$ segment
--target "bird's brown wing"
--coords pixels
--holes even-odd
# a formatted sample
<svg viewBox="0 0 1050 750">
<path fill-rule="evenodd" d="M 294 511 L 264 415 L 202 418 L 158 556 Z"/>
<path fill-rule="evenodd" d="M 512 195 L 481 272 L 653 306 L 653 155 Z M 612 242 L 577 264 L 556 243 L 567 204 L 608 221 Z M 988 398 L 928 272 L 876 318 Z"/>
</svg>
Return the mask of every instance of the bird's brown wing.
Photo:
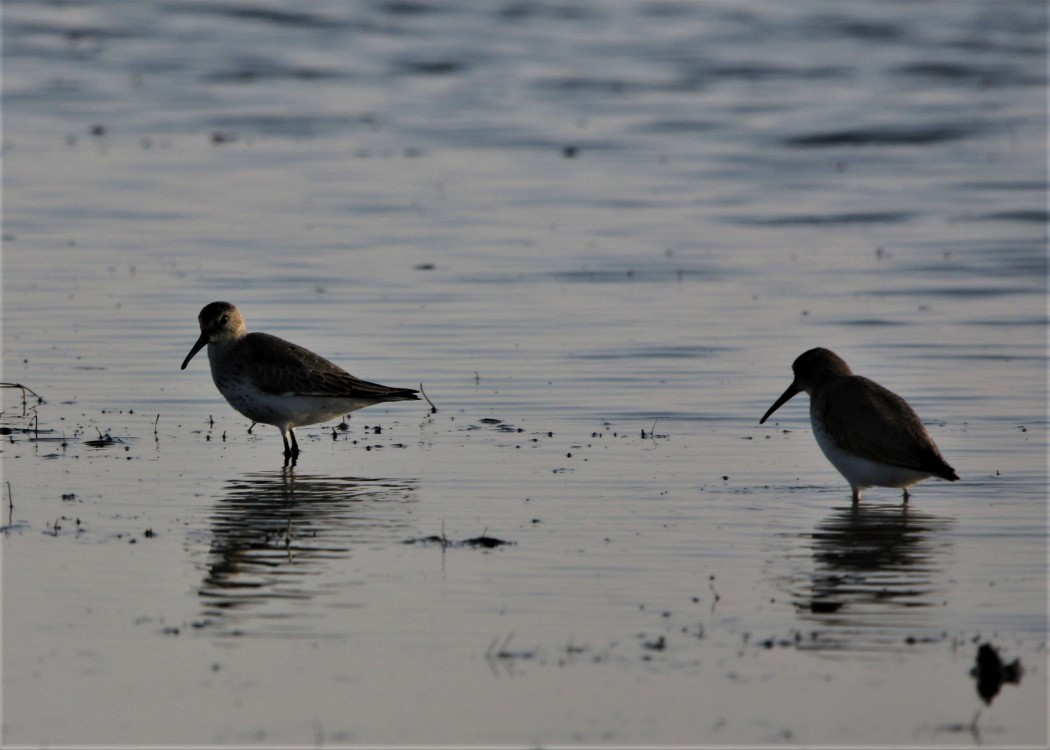
<svg viewBox="0 0 1050 750">
<path fill-rule="evenodd" d="M 300 346 L 265 333 L 249 333 L 240 345 L 250 347 L 248 359 L 253 363 L 250 373 L 253 384 L 264 392 L 277 394 L 290 392 L 299 395 L 368 399 L 376 402 L 398 400 L 417 400 L 416 391 L 411 389 L 390 387 L 358 379 L 328 360 Z"/>
<path fill-rule="evenodd" d="M 827 387 L 813 404 L 815 412 L 829 434 L 845 450 L 864 457 L 875 457 L 883 463 L 923 472 L 951 480 L 959 478 L 945 461 L 917 415 L 906 401 L 889 390 L 862 376 L 850 376 L 838 380 Z"/>
</svg>

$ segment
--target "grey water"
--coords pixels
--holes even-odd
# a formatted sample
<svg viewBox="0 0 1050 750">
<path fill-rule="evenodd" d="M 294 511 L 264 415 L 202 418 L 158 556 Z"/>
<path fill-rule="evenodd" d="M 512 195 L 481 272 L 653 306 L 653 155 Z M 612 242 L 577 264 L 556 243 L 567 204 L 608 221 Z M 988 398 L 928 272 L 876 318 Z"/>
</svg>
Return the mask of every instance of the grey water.
<svg viewBox="0 0 1050 750">
<path fill-rule="evenodd" d="M 1044 2 L 473 2 L 7 1 L 3 5 L 3 138 L 2 379 L 36 392 L 2 389 L 2 740 L 5 745 L 847 745 L 1044 746 L 1047 742 L 1047 9 Z M 300 428 L 298 463 L 285 467 L 276 428 L 248 423 L 221 399 L 200 356 L 180 371 L 205 303 L 235 302 L 251 327 L 303 344 L 369 381 L 423 389 L 436 407 L 405 402 L 356 411 L 346 423 Z M 793 358 L 821 345 L 911 402 L 962 481 L 920 483 L 905 507 L 897 490 L 871 488 L 859 506 L 811 438 L 806 396 L 798 396 L 761 427 L 757 421 L 790 381 Z M 1024 673 L 984 698 L 971 671 L 985 642 Z"/>
</svg>

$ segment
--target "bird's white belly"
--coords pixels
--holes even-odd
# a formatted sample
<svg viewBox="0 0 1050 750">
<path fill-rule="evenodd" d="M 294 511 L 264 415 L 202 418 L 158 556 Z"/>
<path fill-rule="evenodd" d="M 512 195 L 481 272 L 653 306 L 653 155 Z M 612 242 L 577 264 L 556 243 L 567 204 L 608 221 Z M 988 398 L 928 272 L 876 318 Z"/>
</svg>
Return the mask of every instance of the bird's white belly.
<svg viewBox="0 0 1050 750">
<path fill-rule="evenodd" d="M 814 419 L 812 424 L 814 436 L 821 450 L 830 462 L 854 487 L 861 488 L 876 486 L 900 488 L 905 487 L 928 478 L 930 474 L 880 462 L 876 459 L 863 457 L 843 450 L 821 427 Z"/>
<path fill-rule="evenodd" d="M 215 384 L 231 406 L 244 416 L 256 422 L 278 426 L 282 428 L 314 424 L 337 418 L 372 403 L 354 399 L 300 395 L 291 392 L 276 394 L 263 392 L 245 380 L 224 380 Z"/>
</svg>

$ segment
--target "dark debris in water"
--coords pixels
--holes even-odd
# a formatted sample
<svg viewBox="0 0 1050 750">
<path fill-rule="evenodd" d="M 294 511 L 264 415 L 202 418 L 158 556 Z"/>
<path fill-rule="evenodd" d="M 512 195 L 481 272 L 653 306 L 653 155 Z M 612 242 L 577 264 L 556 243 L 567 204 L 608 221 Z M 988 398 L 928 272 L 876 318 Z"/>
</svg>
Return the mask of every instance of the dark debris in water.
<svg viewBox="0 0 1050 750">
<path fill-rule="evenodd" d="M 535 649 L 527 649 L 511 650 L 509 646 L 514 634 L 509 634 L 502 639 L 497 636 L 492 640 L 484 654 L 483 657 L 495 674 L 498 674 L 497 664 L 502 663 L 507 667 L 517 661 L 528 661 L 538 658 L 539 652 Z"/>
<path fill-rule="evenodd" d="M 516 544 L 516 542 L 499 539 L 483 533 L 479 536 L 462 540 L 458 542 L 449 539 L 443 535 L 433 535 L 412 539 L 405 540 L 404 544 L 423 545 L 438 545 L 444 548 L 460 548 L 464 547 L 473 548 L 492 549 L 508 545 Z"/>
<path fill-rule="evenodd" d="M 507 545 L 514 544 L 514 542 L 503 540 L 485 535 L 480 536 L 464 540 L 461 544 L 464 546 L 477 547 L 488 549 L 494 548 Z"/>
<path fill-rule="evenodd" d="M 91 440 L 85 441 L 84 444 L 91 447 L 108 447 L 120 443 L 121 441 L 114 438 L 107 432 L 106 434 L 99 434 L 99 438 Z"/>
<path fill-rule="evenodd" d="M 1019 658 L 1008 664 L 1003 662 L 996 648 L 989 643 L 984 643 L 979 647 L 976 658 L 976 665 L 971 671 L 971 676 L 977 680 L 977 692 L 987 705 L 991 705 L 992 701 L 999 692 L 1003 684 L 1008 683 L 1019 685 L 1023 674 L 1023 669 Z"/>
<path fill-rule="evenodd" d="M 466 429 L 473 430 L 481 429 L 478 425 L 482 425 L 494 428 L 497 432 L 506 433 L 523 433 L 524 429 L 508 423 L 501 419 L 488 417 L 479 419 L 477 425 L 472 425 Z"/>
<path fill-rule="evenodd" d="M 850 129 L 820 132 L 789 137 L 784 140 L 785 145 L 791 147 L 814 148 L 818 147 L 928 145 L 954 141 L 977 132 L 979 128 L 975 125 L 968 127 L 949 124 L 924 127 L 890 126 L 882 127 Z"/>
<path fill-rule="evenodd" d="M 642 645 L 645 649 L 653 651 L 662 651 L 666 649 L 667 645 L 666 638 L 662 635 L 651 641 L 644 641 Z"/>
</svg>

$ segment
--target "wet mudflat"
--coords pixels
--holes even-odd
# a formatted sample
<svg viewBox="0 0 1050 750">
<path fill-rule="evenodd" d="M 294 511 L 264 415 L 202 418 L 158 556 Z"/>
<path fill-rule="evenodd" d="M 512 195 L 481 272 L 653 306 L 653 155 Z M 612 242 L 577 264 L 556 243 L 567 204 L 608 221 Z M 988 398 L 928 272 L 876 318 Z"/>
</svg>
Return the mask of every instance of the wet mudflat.
<svg viewBox="0 0 1050 750">
<path fill-rule="evenodd" d="M 487 10 L 407 4 L 283 6 L 5 3 L 3 382 L 23 383 L 44 399 L 3 388 L 3 737 L 5 744 L 683 744 L 1043 745 L 1047 741 L 1045 7 L 1020 2 L 990 16 L 965 3 L 906 8 L 859 4 L 829 15 L 822 4 L 610 4 L 599 8 L 510 3 Z M 302 456 L 286 466 L 276 428 L 248 423 L 220 398 L 201 359 L 180 372 L 202 305 L 221 298 L 239 305 L 250 326 L 305 345 L 368 380 L 426 390 L 438 412 L 421 402 L 384 405 L 298 432 Z M 802 395 L 760 427 L 757 420 L 789 382 L 792 359 L 819 344 L 911 402 L 962 481 L 920 483 L 904 508 L 896 490 L 869 490 L 860 506 L 814 443 Z"/>
</svg>

